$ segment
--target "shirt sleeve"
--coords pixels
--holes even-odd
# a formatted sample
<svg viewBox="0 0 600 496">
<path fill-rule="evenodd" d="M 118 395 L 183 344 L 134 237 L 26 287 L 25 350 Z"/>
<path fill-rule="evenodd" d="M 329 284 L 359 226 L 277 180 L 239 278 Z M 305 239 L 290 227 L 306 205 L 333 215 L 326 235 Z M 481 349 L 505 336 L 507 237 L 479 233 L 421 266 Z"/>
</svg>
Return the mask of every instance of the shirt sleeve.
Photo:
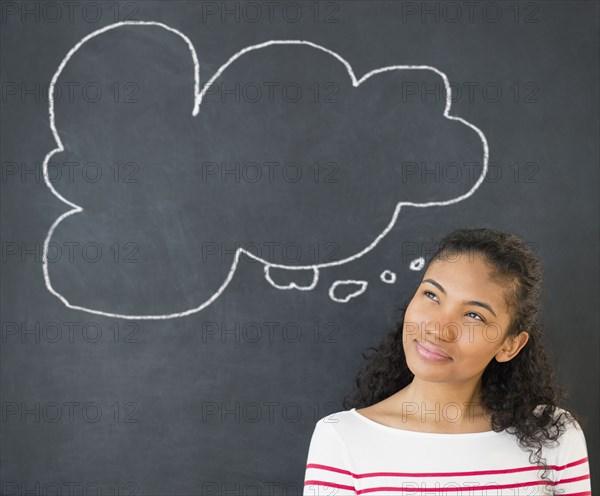
<svg viewBox="0 0 600 496">
<path fill-rule="evenodd" d="M 591 486 L 590 473 L 586 440 L 583 431 L 577 421 L 567 423 L 567 429 L 563 435 L 564 439 L 561 444 L 562 447 L 560 456 L 557 462 L 557 473 L 555 490 L 558 494 L 566 495 L 591 496 Z"/>
<path fill-rule="evenodd" d="M 303 496 L 342 496 L 357 495 L 351 470 L 352 464 L 347 448 L 341 437 L 335 429 L 334 425 L 338 420 L 330 416 L 317 421 L 311 440 L 308 455 L 304 483 Z"/>
</svg>

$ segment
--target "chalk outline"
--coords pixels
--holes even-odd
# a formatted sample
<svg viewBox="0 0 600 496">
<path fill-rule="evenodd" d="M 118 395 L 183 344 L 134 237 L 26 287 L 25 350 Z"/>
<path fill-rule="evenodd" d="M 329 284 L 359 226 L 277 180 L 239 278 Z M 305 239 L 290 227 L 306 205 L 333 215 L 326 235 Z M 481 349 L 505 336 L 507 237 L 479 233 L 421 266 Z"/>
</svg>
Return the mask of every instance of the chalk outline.
<svg viewBox="0 0 600 496">
<path fill-rule="evenodd" d="M 305 40 L 272 40 L 244 48 L 233 55 L 211 78 L 200 92 L 200 68 L 196 52 L 190 39 L 181 32 L 160 22 L 150 21 L 122 21 L 101 28 L 83 37 L 64 57 L 52 79 L 48 91 L 50 127 L 58 147 L 52 150 L 46 155 L 43 165 L 44 181 L 52 193 L 62 202 L 74 208 L 62 214 L 53 222 L 44 241 L 43 258 L 43 274 L 47 290 L 61 300 L 66 307 L 108 317 L 145 320 L 159 320 L 183 317 L 198 312 L 216 300 L 228 285 L 234 275 L 241 252 L 264 264 L 265 277 L 270 284 L 279 289 L 288 289 L 311 290 L 316 286 L 319 276 L 319 268 L 345 264 L 362 256 L 372 250 L 394 226 L 402 206 L 411 206 L 421 208 L 454 204 L 471 196 L 478 188 L 483 181 L 488 169 L 489 149 L 486 137 L 478 127 L 459 117 L 449 115 L 451 104 L 451 88 L 446 74 L 434 67 L 426 65 L 393 65 L 372 70 L 357 79 L 349 63 L 337 53 L 322 46 Z M 424 203 L 399 202 L 389 223 L 381 233 L 363 250 L 347 258 L 332 262 L 303 266 L 289 266 L 271 263 L 239 247 L 236 251 L 231 268 L 223 284 L 213 296 L 197 307 L 176 313 L 155 315 L 135 315 L 111 313 L 71 304 L 65 297 L 53 288 L 49 277 L 47 259 L 48 244 L 56 227 L 67 217 L 84 210 L 82 207 L 66 199 L 56 191 L 48 177 L 48 162 L 55 153 L 63 152 L 64 149 L 55 125 L 54 104 L 54 86 L 67 63 L 76 51 L 87 41 L 107 31 L 126 25 L 133 26 L 157 26 L 174 33 L 185 41 L 191 53 L 194 65 L 194 86 L 195 98 L 192 116 L 198 115 L 203 97 L 207 90 L 228 66 L 245 53 L 272 45 L 292 45 L 297 44 L 310 46 L 326 52 L 341 62 L 345 67 L 355 88 L 374 75 L 393 70 L 430 70 L 443 79 L 446 90 L 446 103 L 443 116 L 450 120 L 458 121 L 474 130 L 480 137 L 484 150 L 483 170 L 479 178 L 470 190 L 460 196 L 450 200 Z M 271 278 L 269 271 L 272 266 L 289 270 L 313 270 L 313 282 L 308 286 L 299 286 L 292 282 L 285 286 L 276 284 Z"/>
<path fill-rule="evenodd" d="M 424 257 L 420 257 L 416 259 L 415 259 L 411 262 L 409 266 L 410 270 L 416 271 L 420 271 L 423 267 L 425 263 Z"/>
<path fill-rule="evenodd" d="M 330 287 L 328 291 L 330 298 L 334 301 L 342 303 L 346 303 L 351 299 L 356 297 L 364 293 L 368 286 L 368 282 L 363 280 L 338 280 L 333 283 Z M 360 286 L 357 290 L 348 294 L 342 298 L 336 297 L 334 293 L 335 293 L 335 288 L 339 285 L 347 285 L 349 284 L 354 284 Z"/>
<path fill-rule="evenodd" d="M 392 271 L 388 269 L 385 269 L 380 275 L 380 277 L 381 281 L 387 284 L 394 284 L 396 281 L 396 274 Z"/>
</svg>

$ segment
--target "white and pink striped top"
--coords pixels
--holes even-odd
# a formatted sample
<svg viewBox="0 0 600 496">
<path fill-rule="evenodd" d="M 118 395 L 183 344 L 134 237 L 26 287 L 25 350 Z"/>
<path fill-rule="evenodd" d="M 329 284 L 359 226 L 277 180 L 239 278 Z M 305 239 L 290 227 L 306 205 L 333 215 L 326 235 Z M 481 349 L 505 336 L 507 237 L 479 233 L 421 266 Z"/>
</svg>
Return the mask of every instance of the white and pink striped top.
<svg viewBox="0 0 600 496">
<path fill-rule="evenodd" d="M 363 416 L 354 408 L 323 417 L 317 422 L 310 442 L 303 491 L 303 496 L 339 496 L 363 494 L 382 496 L 429 496 L 435 494 L 450 496 L 508 495 L 519 496 L 549 494 L 543 490 L 542 469 L 529 462 L 530 451 L 525 451 L 518 445 L 516 436 L 504 431 L 497 433 L 493 431 L 458 434 L 427 433 L 398 429 L 380 424 Z M 545 475 L 552 480 L 552 491 L 563 496 L 579 496 L 592 495 L 586 441 L 579 423 L 569 423 L 557 446 L 543 448 L 542 455 L 551 469 Z"/>
</svg>

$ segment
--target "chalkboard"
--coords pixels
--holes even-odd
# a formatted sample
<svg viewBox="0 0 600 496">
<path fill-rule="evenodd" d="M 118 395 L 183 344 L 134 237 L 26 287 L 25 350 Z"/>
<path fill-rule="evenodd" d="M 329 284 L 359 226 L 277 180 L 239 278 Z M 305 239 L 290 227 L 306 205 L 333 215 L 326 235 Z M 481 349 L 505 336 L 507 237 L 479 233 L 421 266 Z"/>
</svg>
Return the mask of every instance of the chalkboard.
<svg viewBox="0 0 600 496">
<path fill-rule="evenodd" d="M 584 417 L 593 485 L 597 485 L 599 399 L 589 388 L 598 379 L 598 39 L 598 2 L 402 2 L 380 1 L 216 2 L 212 1 L 42 2 L 5 1 L 1 5 L 2 193 L 1 494 L 83 494 L 142 495 L 301 494 L 309 440 L 317 419 L 340 410 L 368 347 L 377 346 L 400 316 L 441 236 L 460 226 L 489 226 L 515 232 L 532 246 L 545 264 L 544 333 L 561 381 L 570 392 L 570 407 Z"/>
</svg>

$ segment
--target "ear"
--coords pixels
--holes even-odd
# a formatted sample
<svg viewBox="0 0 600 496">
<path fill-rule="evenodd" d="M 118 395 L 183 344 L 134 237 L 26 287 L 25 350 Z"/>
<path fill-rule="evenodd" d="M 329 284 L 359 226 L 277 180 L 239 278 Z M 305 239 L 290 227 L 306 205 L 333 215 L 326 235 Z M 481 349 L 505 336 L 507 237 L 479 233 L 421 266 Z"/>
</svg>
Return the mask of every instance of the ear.
<svg viewBox="0 0 600 496">
<path fill-rule="evenodd" d="M 494 357 L 499 362 L 505 362 L 509 361 L 515 357 L 525 345 L 529 338 L 529 334 L 525 331 L 521 331 L 518 335 L 514 336 L 508 336 L 504 341 L 501 348 Z"/>
</svg>

